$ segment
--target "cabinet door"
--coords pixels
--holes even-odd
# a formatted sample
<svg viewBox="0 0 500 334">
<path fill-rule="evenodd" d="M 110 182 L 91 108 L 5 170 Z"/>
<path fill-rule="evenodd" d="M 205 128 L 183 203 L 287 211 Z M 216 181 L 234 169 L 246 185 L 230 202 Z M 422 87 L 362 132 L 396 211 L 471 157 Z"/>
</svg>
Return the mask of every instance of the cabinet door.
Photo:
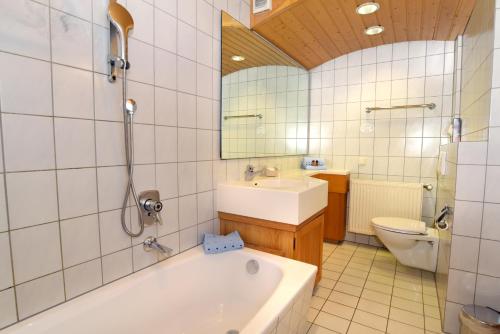
<svg viewBox="0 0 500 334">
<path fill-rule="evenodd" d="M 316 277 L 316 283 L 321 279 L 323 244 L 323 234 L 324 214 L 323 213 L 308 223 L 302 228 L 295 233 L 295 259 L 304 262 L 318 266 L 318 273 Z"/>
</svg>

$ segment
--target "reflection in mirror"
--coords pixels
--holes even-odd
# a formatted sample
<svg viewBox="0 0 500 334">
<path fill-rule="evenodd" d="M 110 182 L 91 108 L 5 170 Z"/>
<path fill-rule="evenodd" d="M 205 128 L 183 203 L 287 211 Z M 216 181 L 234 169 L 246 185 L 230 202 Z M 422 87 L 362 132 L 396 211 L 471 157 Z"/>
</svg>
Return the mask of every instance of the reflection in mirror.
<svg viewBox="0 0 500 334">
<path fill-rule="evenodd" d="M 309 74 L 302 66 L 275 46 L 247 28 L 224 11 L 222 17 L 222 76 L 221 125 L 221 158 L 226 159 L 307 154 L 308 148 L 309 84 Z"/>
</svg>

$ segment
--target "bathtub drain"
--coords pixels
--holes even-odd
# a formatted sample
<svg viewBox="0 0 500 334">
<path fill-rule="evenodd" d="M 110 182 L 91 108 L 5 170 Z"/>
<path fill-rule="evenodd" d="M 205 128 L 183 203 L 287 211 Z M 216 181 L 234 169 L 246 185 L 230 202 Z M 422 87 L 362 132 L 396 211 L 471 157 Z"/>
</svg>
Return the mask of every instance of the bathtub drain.
<svg viewBox="0 0 500 334">
<path fill-rule="evenodd" d="M 239 334 L 239 331 L 237 330 L 232 329 L 230 330 L 229 330 L 225 333 L 228 334 Z"/>
<path fill-rule="evenodd" d="M 253 260 L 249 260 L 246 264 L 246 269 L 248 274 L 252 275 L 256 274 L 259 270 L 259 264 L 256 260 L 252 259 Z"/>
</svg>

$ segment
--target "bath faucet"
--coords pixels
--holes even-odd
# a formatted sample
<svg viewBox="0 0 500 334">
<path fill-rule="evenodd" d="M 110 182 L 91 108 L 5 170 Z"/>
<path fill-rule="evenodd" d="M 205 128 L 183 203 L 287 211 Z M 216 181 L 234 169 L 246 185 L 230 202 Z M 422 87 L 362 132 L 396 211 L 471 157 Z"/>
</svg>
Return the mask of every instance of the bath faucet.
<svg viewBox="0 0 500 334">
<path fill-rule="evenodd" d="M 155 237 L 150 236 L 144 240 L 143 245 L 144 250 L 148 252 L 155 251 L 164 254 L 168 254 L 174 251 L 170 248 L 166 246 L 160 244 Z"/>
<path fill-rule="evenodd" d="M 245 171 L 245 181 L 252 181 L 257 175 L 261 174 L 264 169 L 264 168 L 260 170 L 255 170 L 255 168 L 252 164 L 248 164 Z"/>
</svg>

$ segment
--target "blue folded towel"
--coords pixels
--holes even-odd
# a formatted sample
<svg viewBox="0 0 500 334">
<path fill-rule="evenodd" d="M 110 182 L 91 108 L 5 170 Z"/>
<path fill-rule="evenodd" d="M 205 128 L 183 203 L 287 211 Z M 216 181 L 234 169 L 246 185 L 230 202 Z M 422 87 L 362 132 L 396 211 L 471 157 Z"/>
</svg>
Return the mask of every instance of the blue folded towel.
<svg viewBox="0 0 500 334">
<path fill-rule="evenodd" d="M 244 247 L 244 243 L 237 231 L 235 231 L 225 236 L 217 235 L 206 233 L 204 235 L 203 246 L 206 254 L 212 254 L 219 253 L 232 250 L 241 249 Z"/>
</svg>

